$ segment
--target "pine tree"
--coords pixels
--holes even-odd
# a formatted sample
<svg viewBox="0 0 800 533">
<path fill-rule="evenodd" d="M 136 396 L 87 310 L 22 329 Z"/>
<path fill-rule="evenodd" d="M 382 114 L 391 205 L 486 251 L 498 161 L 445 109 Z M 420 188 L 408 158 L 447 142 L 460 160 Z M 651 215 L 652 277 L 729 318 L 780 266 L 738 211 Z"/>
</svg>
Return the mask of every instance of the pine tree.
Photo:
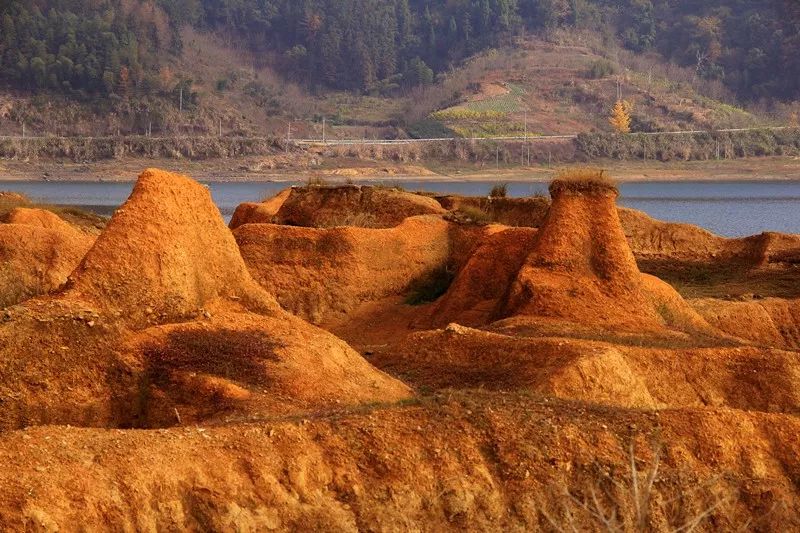
<svg viewBox="0 0 800 533">
<path fill-rule="evenodd" d="M 612 113 L 609 122 L 618 133 L 630 133 L 631 117 L 632 106 L 628 101 L 622 100 L 618 100 L 612 110 Z"/>
</svg>

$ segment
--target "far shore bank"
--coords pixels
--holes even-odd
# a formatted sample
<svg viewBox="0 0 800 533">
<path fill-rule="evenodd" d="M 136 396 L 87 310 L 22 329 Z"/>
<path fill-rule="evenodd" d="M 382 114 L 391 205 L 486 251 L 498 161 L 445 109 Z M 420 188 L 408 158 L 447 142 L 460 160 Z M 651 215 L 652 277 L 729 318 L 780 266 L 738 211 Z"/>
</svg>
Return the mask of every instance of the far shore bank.
<svg viewBox="0 0 800 533">
<path fill-rule="evenodd" d="M 52 181 L 133 182 L 143 169 L 153 167 L 186 174 L 198 180 L 209 182 L 294 182 L 311 180 L 334 183 L 377 181 L 401 184 L 405 181 L 445 182 L 450 181 L 546 182 L 565 167 L 588 166 L 606 169 L 609 175 L 621 182 L 666 181 L 725 181 L 800 180 L 800 157 L 766 157 L 744 159 L 658 163 L 653 162 L 605 160 L 579 165 L 564 165 L 521 167 L 465 166 L 447 166 L 435 163 L 393 164 L 381 161 L 355 160 L 337 161 L 335 165 L 311 167 L 262 168 L 262 161 L 258 158 L 213 159 L 200 161 L 165 159 L 160 160 L 135 158 L 91 163 L 0 161 L 0 190 L 4 181 Z"/>
</svg>

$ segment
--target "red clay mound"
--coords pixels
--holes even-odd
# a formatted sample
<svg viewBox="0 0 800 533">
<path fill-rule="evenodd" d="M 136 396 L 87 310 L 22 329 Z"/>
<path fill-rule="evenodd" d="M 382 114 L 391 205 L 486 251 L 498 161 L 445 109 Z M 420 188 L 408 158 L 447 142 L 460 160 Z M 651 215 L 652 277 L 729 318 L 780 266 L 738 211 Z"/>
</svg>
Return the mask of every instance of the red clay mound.
<svg viewBox="0 0 800 533">
<path fill-rule="evenodd" d="M 532 250 L 511 287 L 507 303 L 501 312 L 506 316 L 520 315 L 553 317 L 584 324 L 594 324 L 632 330 L 649 331 L 661 329 L 663 322 L 649 300 L 642 286 L 641 276 L 620 224 L 615 203 L 618 193 L 615 187 L 598 180 L 587 179 L 574 181 L 556 180 L 551 186 L 552 204 L 546 220 L 539 232 Z"/>
<path fill-rule="evenodd" d="M 152 316 L 158 316 L 162 322 L 196 315 L 216 300 L 242 301 L 247 307 L 258 311 L 273 312 L 279 309 L 274 299 L 253 282 L 242 259 L 233 237 L 225 226 L 207 188 L 186 177 L 151 169 L 142 173 L 129 199 L 115 214 L 70 280 L 71 293 L 94 300 L 102 308 L 121 313 L 127 323 L 142 325 L 152 322 Z"/>
<path fill-rule="evenodd" d="M 390 188 L 367 186 L 348 185 L 346 186 L 293 188 L 274 218 L 275 224 L 309 227 L 355 226 L 373 228 L 389 228 L 401 223 L 407 218 L 420 215 L 441 215 L 446 212 L 435 199 Z"/>
<path fill-rule="evenodd" d="M 631 247 L 638 259 L 647 261 L 662 260 L 724 264 L 735 263 L 755 267 L 761 267 L 776 263 L 800 263 L 800 236 L 770 232 L 746 238 L 732 239 L 721 237 L 693 225 L 658 221 L 639 211 L 619 208 L 620 219 Z"/>
<path fill-rule="evenodd" d="M 31 203 L 29 199 L 25 196 L 21 194 L 13 192 L 7 191 L 0 191 L 0 205 L 10 204 L 13 205 L 26 205 Z"/>
<path fill-rule="evenodd" d="M 25 225 L 57 230 L 64 232 L 74 231 L 77 232 L 75 228 L 55 214 L 49 211 L 41 209 L 18 207 L 10 211 L 4 218 L 3 222 L 7 224 L 16 224 Z"/>
<path fill-rule="evenodd" d="M 687 224 L 663 222 L 655 219 L 640 211 L 631 209 L 619 208 L 619 217 L 631 247 L 637 258 L 649 260 L 660 259 L 668 259 L 684 261 L 708 261 L 716 258 L 729 259 L 745 253 L 745 246 L 730 246 L 729 239 L 723 238 L 696 226 Z"/>
<path fill-rule="evenodd" d="M 229 226 L 232 230 L 246 224 L 261 223 L 272 223 L 273 219 L 283 205 L 286 200 L 292 193 L 292 189 L 285 189 L 274 197 L 259 203 L 244 203 L 238 206 L 234 213 Z"/>
<path fill-rule="evenodd" d="M 662 333 L 671 328 L 712 335 L 717 334 L 666 283 L 641 275 L 622 229 L 615 204 L 617 189 L 596 174 L 555 180 L 551 186 L 553 201 L 545 222 L 535 235 L 529 230 L 506 230 L 479 246 L 471 259 L 459 273 L 449 291 L 434 308 L 431 317 L 435 326 L 458 320 L 478 327 L 506 318 L 509 326 L 530 328 L 539 324 L 551 329 L 565 327 L 643 333 Z"/>
<path fill-rule="evenodd" d="M 453 247 L 450 225 L 440 217 L 424 216 L 408 218 L 396 227 L 387 229 L 372 229 L 348 227 L 321 229 L 258 224 L 245 225 L 233 231 L 241 253 L 253 276 L 267 291 L 274 295 L 285 309 L 315 323 L 335 322 L 344 318 L 361 304 L 406 293 L 417 281 L 446 266 Z"/>
<path fill-rule="evenodd" d="M 536 238 L 536 230 L 528 228 L 506 228 L 502 226 L 491 226 L 486 229 L 485 234 L 456 276 L 447 293 L 435 303 L 430 312 L 430 325 L 440 327 L 453 322 L 468 326 L 476 326 L 486 324 L 496 315 L 511 284 L 525 261 Z"/>
<path fill-rule="evenodd" d="M 550 396 L 634 408 L 694 407 L 707 406 L 794 413 L 800 401 L 800 363 L 795 352 L 751 347 L 661 348 L 644 348 L 577 339 L 559 338 L 525 338 L 451 325 L 445 329 L 412 334 L 399 344 L 380 350 L 370 359 L 373 363 L 423 390 L 455 388 L 483 388 L 495 390 L 529 390 Z"/>
<path fill-rule="evenodd" d="M 732 335 L 762 345 L 780 347 L 796 350 L 800 348 L 800 301 L 775 298 L 768 298 L 763 300 L 743 301 L 730 301 L 715 299 L 698 299 L 690 301 L 691 305 L 711 324 L 720 330 Z"/>
<path fill-rule="evenodd" d="M 343 341 L 310 325 L 299 318 L 283 313 L 278 318 L 240 313 L 226 313 L 210 320 L 151 328 L 136 337 L 137 349 L 146 363 L 145 387 L 140 394 L 140 407 L 135 424 L 141 427 L 164 427 L 173 425 L 257 419 L 270 416 L 338 408 L 359 403 L 394 402 L 410 397 L 409 389 L 373 367 Z"/>
<path fill-rule="evenodd" d="M 408 388 L 366 364 L 351 348 L 331 335 L 290 316 L 250 277 L 234 241 L 204 187 L 187 178 L 150 169 L 142 174 L 129 200 L 115 215 L 71 279 L 71 287 L 52 297 L 39 298 L 10 310 L 0 331 L 0 395 L 8 399 L 0 413 L 0 429 L 45 423 L 110 426 L 165 423 L 163 412 L 180 407 L 196 422 L 223 414 L 245 416 L 255 404 L 254 414 L 286 413 L 297 399 L 296 409 L 325 408 L 337 400 L 344 405 L 366 401 L 390 401 L 410 396 Z M 181 383 L 165 395 L 158 386 L 175 379 Z M 176 323 L 171 328 L 141 331 L 147 326 Z M 260 400 L 253 404 L 245 402 L 248 390 Z M 326 385 L 332 374 L 340 382 Z M 243 400 L 232 406 L 230 398 Z M 141 339 L 151 340 L 144 348 Z M 180 415 L 173 415 L 172 425 Z"/>
<path fill-rule="evenodd" d="M 0 224 L 0 308 L 16 304 L 34 296 L 49 293 L 61 287 L 92 245 L 94 239 L 76 229 L 53 213 L 38 209 L 16 208 L 5 217 L 7 224 Z"/>
</svg>

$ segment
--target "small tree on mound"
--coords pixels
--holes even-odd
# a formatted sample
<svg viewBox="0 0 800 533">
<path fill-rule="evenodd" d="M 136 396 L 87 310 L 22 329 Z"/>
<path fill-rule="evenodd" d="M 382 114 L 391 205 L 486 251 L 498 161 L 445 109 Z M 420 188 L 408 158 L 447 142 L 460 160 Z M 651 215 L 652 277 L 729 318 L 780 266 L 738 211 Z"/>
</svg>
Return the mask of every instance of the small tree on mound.
<svg viewBox="0 0 800 533">
<path fill-rule="evenodd" d="M 490 192 L 490 198 L 506 198 L 508 193 L 508 184 L 498 184 L 493 186 Z"/>
<path fill-rule="evenodd" d="M 630 133 L 632 104 L 624 100 L 618 100 L 612 110 L 611 118 L 610 116 L 609 121 L 610 123 L 618 133 Z"/>
</svg>

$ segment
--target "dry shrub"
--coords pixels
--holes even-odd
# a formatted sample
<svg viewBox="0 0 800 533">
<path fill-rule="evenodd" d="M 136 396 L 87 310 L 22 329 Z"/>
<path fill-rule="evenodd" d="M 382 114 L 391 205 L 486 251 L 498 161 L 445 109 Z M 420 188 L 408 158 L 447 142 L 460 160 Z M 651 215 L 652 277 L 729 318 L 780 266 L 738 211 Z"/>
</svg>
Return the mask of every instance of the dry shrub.
<svg viewBox="0 0 800 533">
<path fill-rule="evenodd" d="M 313 176 L 308 178 L 306 185 L 308 187 L 325 187 L 329 185 L 327 181 L 323 178 L 318 176 Z"/>
<path fill-rule="evenodd" d="M 489 224 L 492 220 L 491 215 L 485 210 L 476 206 L 466 205 L 461 207 L 457 210 L 458 218 L 464 221 L 479 224 Z"/>
<path fill-rule="evenodd" d="M 506 198 L 508 194 L 508 184 L 502 183 L 504 184 L 497 184 L 493 186 L 490 192 L 489 196 L 492 198 Z"/>
<path fill-rule="evenodd" d="M 554 197 L 564 192 L 595 193 L 612 192 L 618 195 L 618 190 L 615 183 L 610 177 L 606 175 L 604 170 L 590 167 L 575 167 L 559 172 L 555 177 L 550 186 L 550 194 Z"/>
<path fill-rule="evenodd" d="M 646 471 L 640 471 L 633 440 L 629 447 L 629 471 L 627 479 L 617 479 L 599 470 L 598 479 L 579 490 L 571 490 L 566 486 L 554 490 L 554 497 L 558 502 L 555 512 L 550 512 L 542 505 L 541 513 L 547 523 L 557 531 L 571 531 L 588 530 L 612 533 L 627 531 L 643 532 L 660 530 L 679 532 L 693 531 L 718 514 L 724 514 L 725 508 L 733 503 L 734 495 L 722 482 L 721 477 L 694 483 L 690 486 L 680 487 L 677 495 L 659 490 L 662 445 L 654 444 L 650 454 L 652 458 Z"/>
<path fill-rule="evenodd" d="M 169 334 L 167 343 L 148 347 L 147 351 L 150 379 L 157 382 L 167 379 L 172 371 L 181 370 L 206 373 L 253 385 L 263 385 L 263 361 L 278 361 L 275 351 L 283 345 L 262 331 L 254 330 L 239 331 L 231 329 L 223 329 L 219 331 L 176 331 Z"/>
</svg>

